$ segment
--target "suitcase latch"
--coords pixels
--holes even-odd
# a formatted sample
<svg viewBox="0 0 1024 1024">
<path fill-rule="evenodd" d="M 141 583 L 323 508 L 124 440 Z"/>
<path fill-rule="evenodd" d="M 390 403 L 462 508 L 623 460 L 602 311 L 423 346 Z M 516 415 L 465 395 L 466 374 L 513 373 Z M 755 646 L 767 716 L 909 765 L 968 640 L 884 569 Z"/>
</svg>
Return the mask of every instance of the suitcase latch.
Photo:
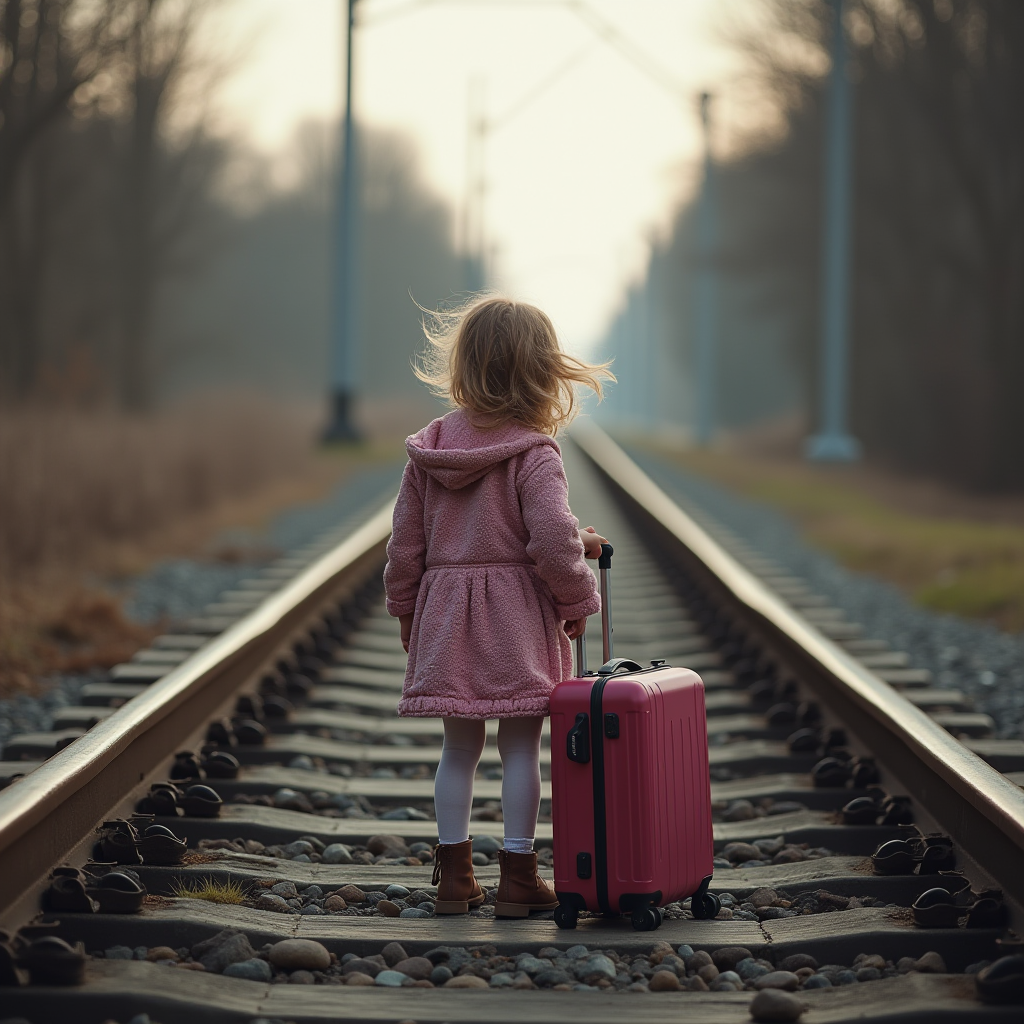
<svg viewBox="0 0 1024 1024">
<path fill-rule="evenodd" d="M 590 852 L 579 852 L 576 858 L 576 869 L 578 878 L 583 879 L 590 879 L 592 872 L 592 858 Z"/>
<path fill-rule="evenodd" d="M 578 713 L 576 717 L 574 726 L 570 729 L 567 735 L 567 755 L 568 759 L 577 763 L 588 763 L 590 759 L 590 740 L 589 717 L 586 713 Z"/>
<path fill-rule="evenodd" d="M 619 716 L 615 713 L 606 713 L 604 716 L 604 735 L 608 738 L 618 738 L 620 734 L 620 727 Z"/>
</svg>

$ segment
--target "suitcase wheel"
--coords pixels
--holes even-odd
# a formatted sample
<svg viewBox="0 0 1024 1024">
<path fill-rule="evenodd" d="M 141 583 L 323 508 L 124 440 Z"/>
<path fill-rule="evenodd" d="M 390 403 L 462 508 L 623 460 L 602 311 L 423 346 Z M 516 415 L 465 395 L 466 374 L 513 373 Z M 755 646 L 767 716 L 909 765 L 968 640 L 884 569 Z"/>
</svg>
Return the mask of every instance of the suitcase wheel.
<svg viewBox="0 0 1024 1024">
<path fill-rule="evenodd" d="M 577 925 L 579 913 L 575 907 L 560 903 L 554 912 L 554 919 L 557 925 L 561 929 L 575 929 Z"/>
<path fill-rule="evenodd" d="M 721 908 L 720 900 L 716 894 L 706 892 L 702 893 L 698 892 L 691 899 L 691 912 L 695 919 L 706 920 L 715 918 Z"/>
<path fill-rule="evenodd" d="M 663 914 L 659 908 L 651 906 L 634 909 L 631 914 L 631 922 L 635 931 L 651 931 L 657 929 L 662 924 L 663 918 Z"/>
</svg>

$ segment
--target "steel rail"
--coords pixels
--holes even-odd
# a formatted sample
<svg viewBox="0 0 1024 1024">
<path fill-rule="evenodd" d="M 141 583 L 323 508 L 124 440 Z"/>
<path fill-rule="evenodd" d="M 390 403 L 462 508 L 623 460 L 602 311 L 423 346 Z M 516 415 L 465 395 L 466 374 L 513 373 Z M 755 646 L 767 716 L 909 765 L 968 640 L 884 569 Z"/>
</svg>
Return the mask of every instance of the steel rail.
<svg viewBox="0 0 1024 1024">
<path fill-rule="evenodd" d="M 585 419 L 573 425 L 571 437 L 629 507 L 657 531 L 675 542 L 688 570 L 696 576 L 778 655 L 796 677 L 816 688 L 829 710 L 863 742 L 964 850 L 1018 905 L 1024 902 L 1024 790 L 1016 786 L 786 604 L 715 541 L 660 488 L 601 428 Z"/>
<path fill-rule="evenodd" d="M 9 910 L 92 833 L 98 823 L 110 815 L 140 783 L 184 746 L 219 710 L 317 611 L 353 592 L 383 561 L 384 549 L 391 530 L 393 498 L 349 537 L 282 586 L 257 607 L 162 678 L 25 777 L 0 792 L 0 910 Z"/>
</svg>

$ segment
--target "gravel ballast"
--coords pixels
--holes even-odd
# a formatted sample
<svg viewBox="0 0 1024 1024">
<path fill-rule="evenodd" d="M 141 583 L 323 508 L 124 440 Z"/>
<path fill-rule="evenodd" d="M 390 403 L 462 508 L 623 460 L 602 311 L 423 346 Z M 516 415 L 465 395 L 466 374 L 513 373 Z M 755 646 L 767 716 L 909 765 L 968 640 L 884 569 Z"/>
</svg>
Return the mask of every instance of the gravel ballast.
<svg viewBox="0 0 1024 1024">
<path fill-rule="evenodd" d="M 282 552 L 288 552 L 310 542 L 339 523 L 383 503 L 399 486 L 403 465 L 400 461 L 359 471 L 340 484 L 323 502 L 291 508 L 277 517 L 262 536 L 223 534 L 216 544 L 254 552 L 254 557 L 235 564 L 203 560 L 175 559 L 162 562 L 132 581 L 123 606 L 127 616 L 138 622 L 179 621 L 198 614 L 224 591 L 233 588 L 242 580 L 251 577 Z M 0 701 L 0 750 L 12 735 L 49 730 L 54 716 L 61 708 L 78 704 L 83 685 L 108 680 L 107 672 L 99 670 L 87 673 L 61 676 L 48 680 L 44 692 L 37 695 L 20 694 Z"/>
<path fill-rule="evenodd" d="M 863 625 L 866 636 L 885 640 L 896 650 L 908 651 L 913 666 L 932 671 L 936 686 L 964 691 L 974 699 L 977 710 L 993 716 L 1000 738 L 1024 738 L 1024 636 L 1007 634 L 993 627 L 947 615 L 936 614 L 916 606 L 893 585 L 850 570 L 802 540 L 795 525 L 770 506 L 738 496 L 635 445 L 624 444 L 628 453 L 667 494 L 683 506 L 711 517 L 765 556 L 775 560 L 845 611 L 850 619 Z"/>
</svg>

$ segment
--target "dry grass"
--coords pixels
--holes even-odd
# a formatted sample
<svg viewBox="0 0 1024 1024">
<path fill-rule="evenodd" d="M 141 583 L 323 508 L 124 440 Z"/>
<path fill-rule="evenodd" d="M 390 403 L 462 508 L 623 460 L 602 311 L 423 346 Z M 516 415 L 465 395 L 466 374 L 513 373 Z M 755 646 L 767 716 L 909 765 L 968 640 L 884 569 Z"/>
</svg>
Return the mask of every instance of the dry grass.
<svg viewBox="0 0 1024 1024">
<path fill-rule="evenodd" d="M 0 413 L 0 578 L 11 578 L 44 564 L 76 561 L 88 547 L 100 541 L 120 542 L 226 500 L 251 492 L 274 479 L 300 469 L 311 459 L 311 422 L 254 400 L 236 399 L 230 402 L 207 402 L 148 418 L 54 410 L 28 410 Z"/>
<path fill-rule="evenodd" d="M 252 551 L 210 547 L 214 538 L 226 528 L 260 529 L 282 508 L 320 498 L 353 468 L 400 452 L 395 445 L 371 445 L 359 450 L 320 451 L 315 444 L 315 416 L 254 399 L 235 398 L 205 401 L 148 418 L 45 409 L 0 412 L 0 694 L 34 690 L 40 677 L 51 672 L 107 667 L 127 658 L 158 630 L 128 622 L 104 581 L 128 578 L 161 558 L 202 556 L 224 560 L 254 557 Z"/>
<path fill-rule="evenodd" d="M 1024 631 L 1024 530 L 1021 497 L 987 498 L 959 493 L 925 481 L 909 481 L 872 466 L 844 469 L 809 466 L 801 462 L 726 450 L 682 452 L 661 447 L 660 452 L 686 467 L 743 495 L 773 505 L 793 518 L 811 543 L 830 552 L 847 567 L 891 581 L 924 607 L 993 623 L 1008 631 Z"/>
<path fill-rule="evenodd" d="M 203 900 L 217 904 L 242 905 L 247 897 L 247 888 L 235 881 L 219 882 L 208 876 L 197 880 L 177 878 L 171 881 L 171 889 L 174 896 L 178 898 Z"/>
</svg>

